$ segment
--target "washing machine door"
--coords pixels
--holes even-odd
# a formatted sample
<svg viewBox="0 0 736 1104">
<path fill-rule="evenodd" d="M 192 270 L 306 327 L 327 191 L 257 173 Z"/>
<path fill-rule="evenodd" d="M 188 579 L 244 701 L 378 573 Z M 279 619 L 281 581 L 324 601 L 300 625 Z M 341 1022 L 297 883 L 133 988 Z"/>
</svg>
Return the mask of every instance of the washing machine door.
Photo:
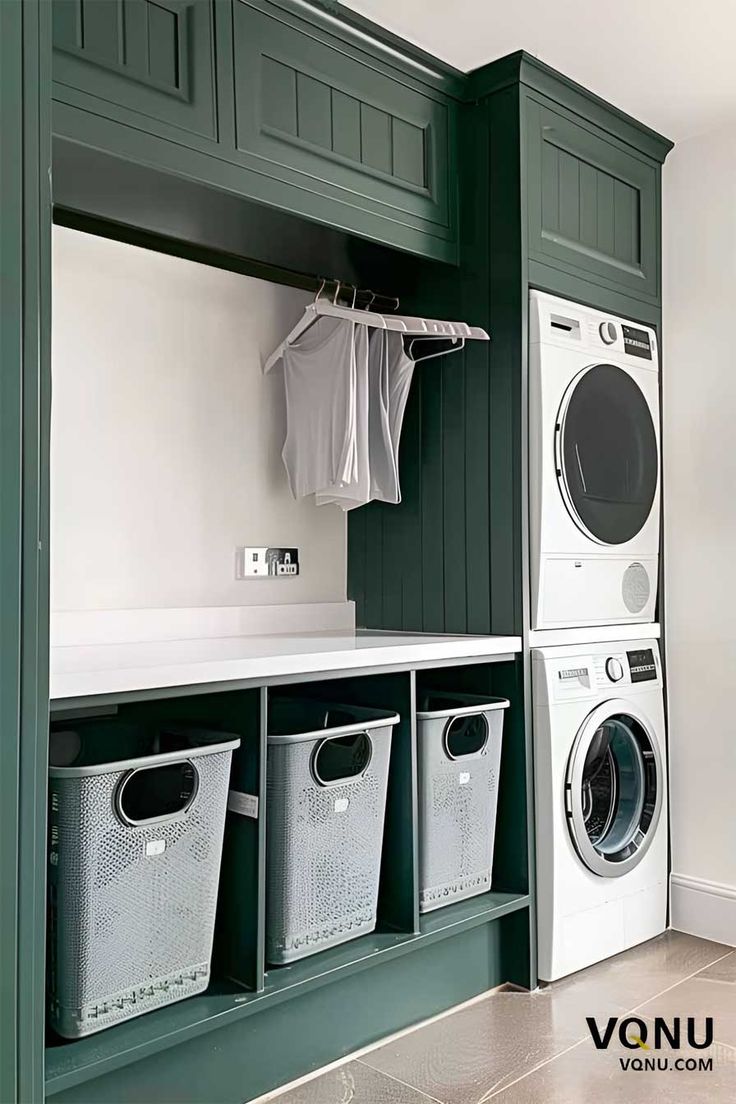
<svg viewBox="0 0 736 1104">
<path fill-rule="evenodd" d="M 557 480 L 568 512 L 579 529 L 598 544 L 619 545 L 628 542 L 638 534 L 650 515 L 656 492 L 659 468 L 656 432 L 647 400 L 635 379 L 623 369 L 612 364 L 600 363 L 585 368 L 574 378 L 564 395 L 557 419 L 555 437 Z"/>
<path fill-rule="evenodd" d="M 590 714 L 578 733 L 569 758 L 565 789 L 566 815 L 573 843 L 583 863 L 595 874 L 606 877 L 619 877 L 628 872 L 641 861 L 653 841 L 661 811 L 665 782 L 659 745 L 649 722 L 630 702 L 615 699 L 600 706 Z"/>
</svg>

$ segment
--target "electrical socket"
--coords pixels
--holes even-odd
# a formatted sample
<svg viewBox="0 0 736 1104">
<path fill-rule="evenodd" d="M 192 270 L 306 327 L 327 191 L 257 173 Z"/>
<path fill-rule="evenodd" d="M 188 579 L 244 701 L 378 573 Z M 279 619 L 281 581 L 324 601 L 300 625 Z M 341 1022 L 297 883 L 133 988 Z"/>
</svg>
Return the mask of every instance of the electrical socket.
<svg viewBox="0 0 736 1104">
<path fill-rule="evenodd" d="M 236 548 L 236 579 L 279 577 L 291 577 L 299 575 L 299 548 L 259 547 L 247 546 Z"/>
</svg>

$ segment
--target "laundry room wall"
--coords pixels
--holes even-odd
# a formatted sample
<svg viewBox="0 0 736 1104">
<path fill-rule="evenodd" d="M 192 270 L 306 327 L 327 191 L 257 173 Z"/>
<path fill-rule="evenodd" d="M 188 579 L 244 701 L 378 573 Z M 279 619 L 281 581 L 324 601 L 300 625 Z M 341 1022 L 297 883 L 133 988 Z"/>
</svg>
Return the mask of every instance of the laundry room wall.
<svg viewBox="0 0 736 1104">
<path fill-rule="evenodd" d="M 310 296 L 296 290 L 57 226 L 53 237 L 53 386 L 51 467 L 52 607 L 56 611 L 136 609 L 344 602 L 346 598 L 346 520 L 339 508 L 292 500 L 280 455 L 284 432 L 283 384 L 279 368 L 264 378 L 261 363 L 294 324 Z M 236 547 L 246 545 L 299 546 L 302 572 L 298 578 L 236 581 Z"/>
<path fill-rule="evenodd" d="M 736 439 L 733 428 L 736 405 L 736 367 L 733 296 L 736 285 L 736 207 L 733 182 L 736 177 L 736 122 L 730 128 L 683 141 L 671 153 L 664 171 L 664 368 L 663 379 L 666 618 L 669 701 L 672 849 L 672 926 L 706 937 L 736 943 L 736 741 L 734 696 L 736 687 Z"/>
</svg>

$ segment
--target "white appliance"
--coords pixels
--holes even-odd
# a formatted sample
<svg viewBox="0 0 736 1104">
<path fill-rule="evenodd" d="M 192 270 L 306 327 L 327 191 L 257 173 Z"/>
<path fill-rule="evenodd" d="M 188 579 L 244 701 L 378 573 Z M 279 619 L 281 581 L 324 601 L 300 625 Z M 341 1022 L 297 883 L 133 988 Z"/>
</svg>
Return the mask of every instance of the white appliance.
<svg viewBox="0 0 736 1104">
<path fill-rule="evenodd" d="M 659 359 L 655 332 L 650 328 L 532 290 L 530 294 L 530 470 L 530 513 L 532 629 L 654 621 L 656 599 L 659 543 L 660 453 L 659 428 Z"/>
<path fill-rule="evenodd" d="M 534 716 L 539 977 L 547 982 L 560 978 L 664 932 L 667 906 L 667 810 L 665 733 L 661 662 L 656 640 L 633 641 L 532 649 Z"/>
</svg>

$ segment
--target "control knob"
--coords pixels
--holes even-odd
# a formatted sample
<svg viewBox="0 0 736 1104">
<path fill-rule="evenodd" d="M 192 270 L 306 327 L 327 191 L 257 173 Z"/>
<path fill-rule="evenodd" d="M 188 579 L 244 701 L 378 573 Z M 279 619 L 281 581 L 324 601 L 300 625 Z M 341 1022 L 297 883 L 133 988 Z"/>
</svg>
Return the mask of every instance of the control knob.
<svg viewBox="0 0 736 1104">
<path fill-rule="evenodd" d="M 610 321 L 606 321 L 600 324 L 599 331 L 602 341 L 607 345 L 611 345 L 616 341 L 617 333 L 615 324 Z"/>
<path fill-rule="evenodd" d="M 606 660 L 605 667 L 606 674 L 610 681 L 617 682 L 623 678 L 624 674 L 623 666 L 620 660 L 614 657 L 610 657 Z"/>
</svg>

